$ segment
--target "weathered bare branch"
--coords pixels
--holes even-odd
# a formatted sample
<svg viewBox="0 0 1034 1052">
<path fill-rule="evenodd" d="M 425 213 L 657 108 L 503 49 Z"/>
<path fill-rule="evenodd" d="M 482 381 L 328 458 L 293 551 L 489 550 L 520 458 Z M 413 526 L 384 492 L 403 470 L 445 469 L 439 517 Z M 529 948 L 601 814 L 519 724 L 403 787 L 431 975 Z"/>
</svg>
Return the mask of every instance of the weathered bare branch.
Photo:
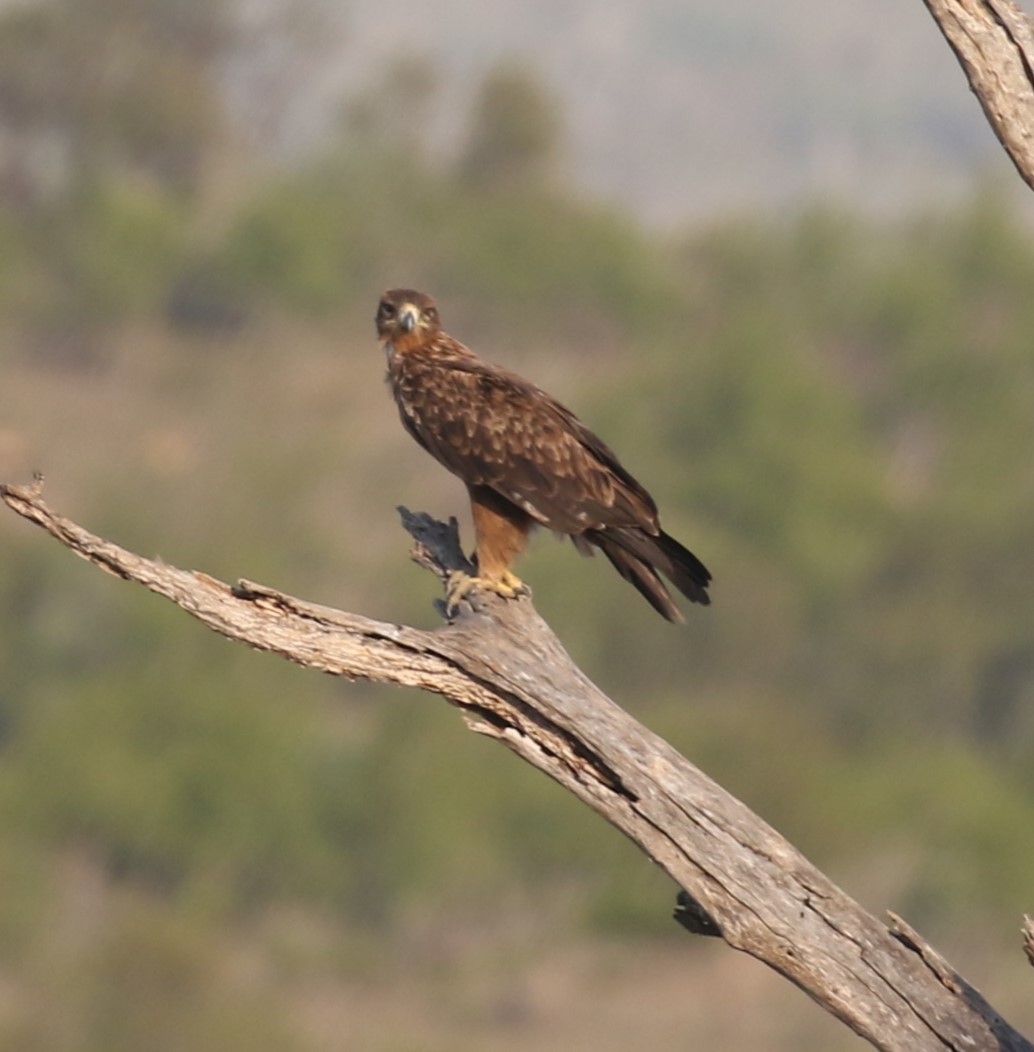
<svg viewBox="0 0 1034 1052">
<path fill-rule="evenodd" d="M 770 965 L 878 1048 L 914 1052 L 1034 1052 L 1034 1047 L 997 1015 L 976 991 L 897 917 L 890 930 L 849 898 L 768 825 L 605 696 L 575 666 L 529 600 L 510 602 L 478 595 L 453 623 L 432 632 L 386 623 L 301 601 L 263 586 L 242 582 L 236 586 L 133 554 L 50 511 L 37 488 L 0 487 L 0 497 L 19 514 L 35 522 L 77 554 L 109 572 L 163 595 L 221 634 L 303 665 L 351 678 L 419 687 L 440 695 L 459 708 L 473 730 L 495 738 L 575 794 L 633 840 L 684 889 L 679 905 L 680 919 L 690 930 L 713 934 Z M 417 542 L 416 559 L 442 576 L 464 563 L 455 527 L 403 511 L 404 523 Z"/>
<path fill-rule="evenodd" d="M 923 0 L 957 57 L 995 133 L 1026 183 L 1034 189 L 1034 22 L 1011 0 Z"/>
</svg>

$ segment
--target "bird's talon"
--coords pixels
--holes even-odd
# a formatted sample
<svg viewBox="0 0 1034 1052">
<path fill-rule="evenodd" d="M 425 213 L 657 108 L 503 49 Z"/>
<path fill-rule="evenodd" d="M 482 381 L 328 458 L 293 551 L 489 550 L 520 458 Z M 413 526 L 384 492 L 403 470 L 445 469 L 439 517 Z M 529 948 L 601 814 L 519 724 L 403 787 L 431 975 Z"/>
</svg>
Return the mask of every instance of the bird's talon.
<svg viewBox="0 0 1034 1052">
<path fill-rule="evenodd" d="M 501 582 L 497 585 L 488 585 L 495 591 L 506 598 L 515 598 L 519 596 L 526 596 L 531 594 L 528 586 L 514 574 L 509 571 L 505 571 Z"/>
<path fill-rule="evenodd" d="M 446 613 L 450 618 L 456 613 L 460 603 L 476 585 L 478 579 L 460 571 L 455 571 L 449 574 L 446 584 Z"/>
<path fill-rule="evenodd" d="M 455 571 L 449 575 L 446 584 L 446 614 L 451 617 L 455 614 L 460 604 L 472 592 L 478 589 L 493 592 L 505 599 L 514 599 L 520 596 L 531 595 L 528 586 L 508 570 L 498 579 L 471 576 L 460 571 Z"/>
</svg>

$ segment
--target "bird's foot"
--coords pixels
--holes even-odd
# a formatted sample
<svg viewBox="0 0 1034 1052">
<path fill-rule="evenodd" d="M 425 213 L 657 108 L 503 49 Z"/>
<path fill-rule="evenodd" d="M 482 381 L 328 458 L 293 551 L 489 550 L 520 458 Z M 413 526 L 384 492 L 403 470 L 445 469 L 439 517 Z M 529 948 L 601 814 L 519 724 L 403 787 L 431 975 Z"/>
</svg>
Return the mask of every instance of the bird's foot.
<svg viewBox="0 0 1034 1052">
<path fill-rule="evenodd" d="M 455 571 L 449 575 L 446 586 L 446 613 L 451 617 L 456 611 L 460 603 L 472 592 L 479 589 L 493 592 L 505 599 L 513 599 L 523 595 L 530 595 L 530 589 L 515 575 L 506 570 L 499 578 L 492 578 L 469 575 L 460 571 Z"/>
</svg>

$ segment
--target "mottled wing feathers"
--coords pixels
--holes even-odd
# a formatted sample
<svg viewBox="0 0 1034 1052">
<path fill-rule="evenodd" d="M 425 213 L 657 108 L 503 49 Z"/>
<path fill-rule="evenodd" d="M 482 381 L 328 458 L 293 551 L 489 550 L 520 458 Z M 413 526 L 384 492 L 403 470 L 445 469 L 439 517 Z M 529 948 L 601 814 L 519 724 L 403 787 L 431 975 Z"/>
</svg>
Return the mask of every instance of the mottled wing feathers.
<svg viewBox="0 0 1034 1052">
<path fill-rule="evenodd" d="M 410 432 L 434 457 L 470 484 L 489 486 L 525 510 L 542 525 L 562 533 L 579 533 L 591 528 L 625 525 L 657 530 L 657 513 L 651 497 L 618 463 L 613 453 L 566 409 L 535 386 L 510 373 L 467 360 L 418 362 L 416 355 L 408 355 L 404 389 L 397 390 L 402 418 Z"/>
</svg>

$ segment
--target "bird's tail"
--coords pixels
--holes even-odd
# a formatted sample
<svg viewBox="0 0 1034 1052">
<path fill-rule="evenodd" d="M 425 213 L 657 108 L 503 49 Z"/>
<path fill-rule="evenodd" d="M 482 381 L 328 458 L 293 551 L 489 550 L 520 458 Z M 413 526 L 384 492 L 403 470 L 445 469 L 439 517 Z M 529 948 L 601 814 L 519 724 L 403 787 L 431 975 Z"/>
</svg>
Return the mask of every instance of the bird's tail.
<svg viewBox="0 0 1034 1052">
<path fill-rule="evenodd" d="M 663 532 L 655 537 L 638 528 L 610 528 L 585 532 L 585 538 L 602 551 L 622 577 L 634 585 L 659 613 L 669 621 L 680 622 L 685 620 L 659 575 L 663 573 L 691 602 L 708 605 L 711 599 L 706 591 L 712 577 L 702 562 L 676 540 Z"/>
</svg>

